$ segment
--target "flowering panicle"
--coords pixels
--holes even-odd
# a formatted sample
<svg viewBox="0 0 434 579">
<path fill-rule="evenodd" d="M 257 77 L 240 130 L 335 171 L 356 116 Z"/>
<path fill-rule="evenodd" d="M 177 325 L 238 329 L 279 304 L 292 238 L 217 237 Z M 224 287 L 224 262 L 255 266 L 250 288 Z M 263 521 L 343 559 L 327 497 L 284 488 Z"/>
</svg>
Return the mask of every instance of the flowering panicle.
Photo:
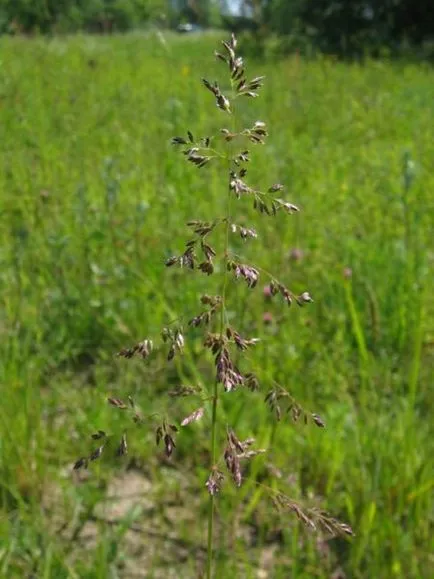
<svg viewBox="0 0 434 579">
<path fill-rule="evenodd" d="M 137 355 L 144 359 L 148 358 L 151 353 L 153 349 L 153 341 L 146 339 L 145 340 L 134 345 L 133 347 L 121 349 L 117 355 L 123 357 L 127 358 L 131 358 L 136 355 Z"/>
<path fill-rule="evenodd" d="M 193 317 L 187 324 L 192 327 L 197 327 L 201 325 L 209 325 L 212 319 L 221 307 L 221 296 L 213 296 L 203 295 L 201 298 L 201 303 L 210 307 L 206 310 Z"/>
<path fill-rule="evenodd" d="M 294 513 L 297 517 L 305 526 L 314 531 L 320 531 L 331 537 L 342 536 L 354 536 L 353 529 L 348 525 L 339 521 L 322 510 L 314 508 L 304 508 L 299 504 L 290 499 L 282 493 L 276 492 L 273 496 L 273 503 L 278 511 L 289 511 Z"/>
<path fill-rule="evenodd" d="M 325 428 L 325 423 L 318 414 L 309 412 L 302 407 L 294 398 L 290 393 L 280 386 L 276 386 L 270 390 L 265 397 L 265 401 L 268 405 L 270 409 L 275 415 L 278 421 L 280 421 L 282 417 L 282 407 L 283 407 L 285 414 L 291 418 L 294 423 L 298 422 L 300 419 L 306 424 L 313 422 L 317 426 L 321 428 Z"/>
<path fill-rule="evenodd" d="M 233 34 L 229 41 L 222 41 L 223 51 L 214 53 L 229 69 L 229 77 L 226 85 L 203 78 L 202 85 L 212 95 L 218 109 L 227 115 L 230 127 L 222 127 L 215 135 L 198 137 L 188 130 L 184 136 L 175 136 L 171 141 L 188 163 L 201 170 L 212 161 L 216 171 L 221 170 L 226 190 L 226 214 L 218 217 L 194 218 L 187 221 L 188 237 L 183 250 L 165 261 L 167 267 L 178 266 L 210 276 L 214 275 L 220 287 L 217 295 L 203 294 L 200 299 L 202 310 L 187 317 L 185 334 L 181 325 L 169 325 L 161 331 L 162 346 L 168 362 L 183 353 L 188 332 L 195 338 L 198 332 L 204 332 L 204 348 L 212 355 L 215 372 L 214 383 L 207 387 L 179 385 L 167 393 L 173 398 L 192 396 L 201 399 L 178 422 L 181 428 L 164 418 L 155 428 L 155 440 L 157 445 L 163 444 L 166 456 L 170 457 L 175 452 L 177 435 L 181 437 L 184 428 L 197 428 L 196 424 L 210 418 L 210 429 L 204 426 L 203 430 L 210 433 L 210 473 L 205 484 L 209 494 L 210 505 L 208 523 L 208 549 L 206 577 L 210 579 L 213 557 L 214 500 L 223 487 L 225 476 L 222 471 L 224 462 L 230 478 L 238 488 L 245 478 L 242 467 L 243 462 L 264 453 L 265 449 L 252 449 L 253 438 L 240 439 L 232 428 L 227 427 L 225 444 L 220 447 L 219 427 L 219 410 L 222 396 L 236 396 L 239 391 L 255 391 L 262 387 L 269 388 L 264 400 L 278 421 L 285 415 L 295 421 L 311 422 L 322 429 L 326 425 L 319 415 L 304 410 L 286 390 L 277 385 L 262 384 L 254 372 L 239 370 L 239 358 L 245 357 L 248 350 L 259 342 L 258 337 L 246 337 L 228 322 L 227 309 L 228 295 L 227 288 L 230 278 L 243 280 L 250 291 L 257 286 L 262 271 L 270 280 L 266 295 L 270 297 L 279 295 L 288 306 L 295 302 L 301 307 L 314 301 L 307 291 L 297 295 L 258 265 L 249 263 L 229 250 L 229 239 L 232 233 L 247 242 L 258 238 L 257 230 L 249 225 L 239 225 L 234 218 L 234 204 L 250 203 L 258 214 L 273 217 L 283 214 L 292 215 L 299 211 L 298 206 L 284 199 L 284 186 L 278 181 L 263 189 L 248 184 L 247 167 L 252 161 L 251 146 L 265 144 L 269 132 L 265 121 L 257 120 L 245 128 L 238 128 L 237 115 L 238 100 L 242 97 L 256 98 L 264 80 L 263 76 L 247 79 L 243 58 L 237 54 L 237 40 Z M 340 534 L 352 535 L 350 527 L 319 511 L 305 509 L 287 497 L 270 489 L 277 507 L 294 513 L 308 527 Z M 141 426 L 145 420 L 132 400 L 109 397 L 108 403 Z M 155 346 L 149 338 L 131 347 L 122 349 L 117 355 L 127 359 L 137 356 L 147 361 Z M 109 438 L 102 430 L 91 436 L 101 443 L 92 453 L 76 461 L 74 468 L 79 469 L 100 458 L 107 446 Z M 126 431 L 117 445 L 116 455 L 121 456 L 128 452 Z"/>
</svg>

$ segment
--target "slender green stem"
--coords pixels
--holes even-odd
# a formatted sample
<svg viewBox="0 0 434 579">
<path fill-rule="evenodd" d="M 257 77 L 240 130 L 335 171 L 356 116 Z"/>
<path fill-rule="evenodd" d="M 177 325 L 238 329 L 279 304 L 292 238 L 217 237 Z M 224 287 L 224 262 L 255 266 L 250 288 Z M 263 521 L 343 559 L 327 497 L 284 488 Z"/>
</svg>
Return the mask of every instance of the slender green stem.
<svg viewBox="0 0 434 579">
<path fill-rule="evenodd" d="M 207 566 L 206 575 L 207 579 L 211 579 L 213 550 L 213 538 L 214 516 L 214 495 L 210 495 L 209 503 L 208 524 L 207 558 Z M 216 427 L 217 417 L 218 387 L 217 381 L 215 381 L 214 388 L 214 393 L 212 409 L 211 443 L 212 468 L 214 466 L 216 455 Z"/>
<path fill-rule="evenodd" d="M 225 226 L 225 235 L 223 261 L 223 278 L 221 294 L 220 327 L 220 334 L 223 336 L 225 320 L 225 310 L 226 290 L 228 277 L 227 268 L 229 239 L 231 206 L 230 176 L 231 168 L 231 156 L 229 153 L 228 158 L 228 175 L 229 181 L 227 195 L 227 204 Z M 214 495 L 211 494 L 209 501 L 208 526 L 207 557 L 206 575 L 207 579 L 211 579 L 212 575 L 213 547 L 214 521 L 214 514 L 215 506 Z M 211 430 L 211 468 L 215 467 L 217 460 L 217 444 L 216 446 L 217 422 L 218 394 L 218 383 L 216 379 L 214 383 L 214 387 L 212 407 Z"/>
</svg>

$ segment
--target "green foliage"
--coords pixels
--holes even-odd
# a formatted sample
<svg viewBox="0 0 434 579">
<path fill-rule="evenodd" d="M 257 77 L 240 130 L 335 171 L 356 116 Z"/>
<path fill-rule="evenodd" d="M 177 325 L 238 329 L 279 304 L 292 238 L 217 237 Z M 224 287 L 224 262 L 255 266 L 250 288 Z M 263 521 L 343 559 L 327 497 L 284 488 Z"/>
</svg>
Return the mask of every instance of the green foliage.
<svg viewBox="0 0 434 579">
<path fill-rule="evenodd" d="M 0 0 L 0 20 L 5 31 L 16 32 L 42 32 L 40 33 L 74 31 L 83 29 L 104 32 L 130 29 L 144 24 L 152 17 L 158 17 L 160 12 L 165 10 L 166 4 L 163 0 Z"/>
<path fill-rule="evenodd" d="M 426 41 L 433 40 L 433 9 L 431 0 L 374 0 L 370 2 L 355 0 L 296 0 L 289 2 L 285 0 L 269 0 L 264 3 L 258 20 L 261 25 L 278 34 L 293 39 L 293 45 L 300 44 L 307 39 L 317 49 L 326 52 L 348 56 L 365 53 L 378 55 L 385 47 L 395 51 L 403 42 L 418 45 Z"/>
<path fill-rule="evenodd" d="M 133 425 L 128 433 L 129 455 L 122 460 L 110 453 L 92 468 L 86 481 L 72 477 L 72 463 L 93 448 L 91 435 L 101 428 L 118 440 L 127 423 L 124 414 L 104 401 L 129 393 L 146 415 L 165 410 L 168 391 L 183 385 L 197 386 L 208 365 L 202 364 L 200 336 L 186 341 L 185 354 L 168 373 L 165 360 L 157 354 L 148 368 L 140 359 L 124 360 L 114 355 L 120 348 L 154 334 L 185 309 L 195 316 L 201 288 L 183 272 L 168 272 L 162 263 L 184 244 L 183 224 L 194 216 L 206 220 L 210 203 L 218 204 L 223 192 L 215 176 L 178 163 L 169 141 L 187 127 L 196 135 L 221 126 L 220 111 L 209 112 L 209 94 L 191 84 L 198 74 L 217 79 L 219 69 L 208 58 L 218 38 L 127 35 L 122 37 L 51 39 L 2 38 L 0 80 L 0 337 L 0 577 L 102 577 L 135 575 L 197 577 L 205 521 L 207 448 L 198 443 L 201 422 L 181 431 L 169 466 L 155 448 L 154 433 L 145 425 Z M 378 62 L 348 65 L 326 57 L 311 61 L 296 56 L 277 63 L 247 63 L 267 76 L 263 97 L 253 102 L 257 118 L 266 120 L 273 137 L 273 148 L 259 148 L 250 172 L 252 183 L 276 178 L 289 185 L 288 197 L 303 209 L 294 228 L 270 219 L 257 228 L 262 245 L 237 243 L 233 249 L 265 268 L 273 262 L 280 277 L 299 292 L 308 287 L 315 301 L 302 317 L 275 304 L 257 287 L 240 324 L 248 335 L 267 334 L 248 360 L 271 388 L 275 381 L 284 384 L 299 403 L 323 417 L 327 427 L 319 431 L 283 420 L 277 427 L 265 401 L 244 396 L 224 398 L 224 422 L 239 423 L 240 436 L 257 435 L 258 446 L 274 448 L 254 465 L 252 474 L 265 483 L 275 476 L 295 499 L 330 510 L 351 524 L 357 535 L 352 544 L 318 540 L 285 515 L 277 521 L 258 486 L 242 486 L 243 503 L 228 494 L 217 504 L 226 521 L 235 512 L 238 519 L 221 534 L 217 577 L 254 576 L 260 569 L 274 577 L 329 577 L 341 567 L 348 577 L 431 578 L 433 414 L 432 380 L 433 354 L 432 239 L 433 71 L 426 65 Z M 245 306 L 245 287 L 232 287 L 230 298 Z M 176 417 L 181 420 L 192 411 L 187 402 Z M 242 223 L 248 227 L 252 214 L 247 209 Z M 244 122 L 252 117 L 240 110 Z"/>
</svg>

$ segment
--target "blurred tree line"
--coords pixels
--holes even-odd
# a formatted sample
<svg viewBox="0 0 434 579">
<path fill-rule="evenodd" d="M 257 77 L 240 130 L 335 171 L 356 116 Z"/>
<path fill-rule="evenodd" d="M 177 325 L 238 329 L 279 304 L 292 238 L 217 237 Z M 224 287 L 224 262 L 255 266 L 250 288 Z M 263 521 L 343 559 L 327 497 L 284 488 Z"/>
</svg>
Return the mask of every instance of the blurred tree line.
<svg viewBox="0 0 434 579">
<path fill-rule="evenodd" d="M 242 0 L 252 6 L 258 30 L 263 30 L 263 34 L 274 33 L 288 42 L 301 45 L 305 43 L 322 51 L 348 55 L 365 52 L 374 53 L 388 47 L 392 50 L 402 45 L 415 46 L 434 40 L 434 0 Z"/>
<path fill-rule="evenodd" d="M 243 29 L 249 30 L 253 33 L 252 48 L 260 51 L 271 36 L 282 50 L 309 47 L 323 51 L 346 55 L 367 52 L 372 54 L 386 47 L 393 49 L 404 44 L 417 46 L 434 39 L 434 0 L 0 0 L 0 32 L 23 33 L 58 33 L 82 30 L 101 32 L 122 31 L 152 23 L 174 27 L 182 21 L 188 21 L 201 26 L 222 26 L 239 31 Z"/>
<path fill-rule="evenodd" d="M 124 31 L 141 26 L 147 22 L 164 17 L 170 4 L 167 0 L 0 0 L 0 31 L 12 33 L 64 33 L 82 30 L 94 32 L 101 32 Z"/>
</svg>

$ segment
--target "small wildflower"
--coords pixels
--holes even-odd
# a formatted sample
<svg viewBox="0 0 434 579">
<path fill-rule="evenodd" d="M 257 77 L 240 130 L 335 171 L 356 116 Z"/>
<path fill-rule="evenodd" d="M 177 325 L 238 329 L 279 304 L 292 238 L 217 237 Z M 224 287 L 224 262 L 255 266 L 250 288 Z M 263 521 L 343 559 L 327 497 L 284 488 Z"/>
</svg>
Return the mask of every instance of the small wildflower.
<svg viewBox="0 0 434 579">
<path fill-rule="evenodd" d="M 273 314 L 270 312 L 265 312 L 263 315 L 262 319 L 264 324 L 266 325 L 270 325 L 273 321 Z"/>
<path fill-rule="evenodd" d="M 274 295 L 273 294 L 271 290 L 270 285 L 265 285 L 263 289 L 263 293 L 265 298 L 270 298 Z"/>
<path fill-rule="evenodd" d="M 289 259 L 296 262 L 300 261 L 304 256 L 304 255 L 303 251 L 299 248 L 294 248 L 290 250 L 289 255 Z"/>
</svg>

